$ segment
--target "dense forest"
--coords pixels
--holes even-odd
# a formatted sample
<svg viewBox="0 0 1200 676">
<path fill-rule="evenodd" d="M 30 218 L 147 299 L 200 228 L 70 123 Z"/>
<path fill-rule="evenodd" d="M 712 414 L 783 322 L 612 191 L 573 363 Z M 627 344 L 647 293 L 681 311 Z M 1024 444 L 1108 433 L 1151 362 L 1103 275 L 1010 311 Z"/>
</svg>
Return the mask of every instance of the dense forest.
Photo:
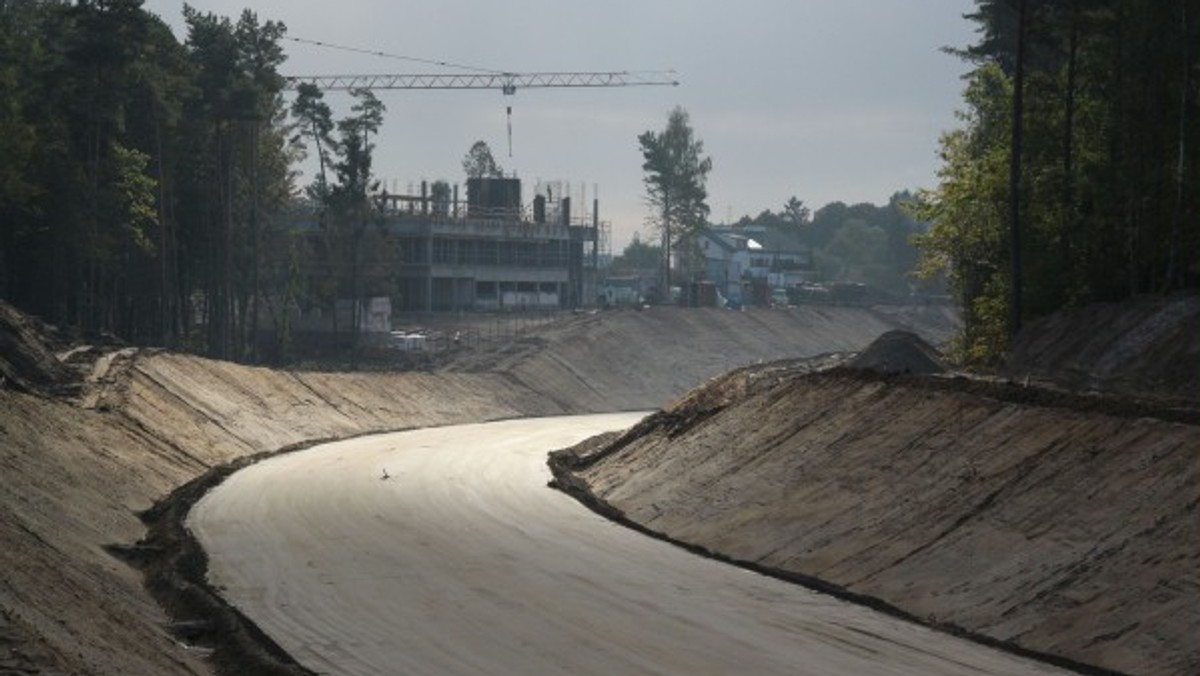
<svg viewBox="0 0 1200 676">
<path fill-rule="evenodd" d="M 246 12 L 237 22 L 187 9 L 188 42 L 180 44 L 162 21 L 141 9 L 139 0 L 101 0 L 75 3 L 19 0 L 0 3 L 0 157 L 0 215 L 4 223 L 0 256 L 0 296 L 49 320 L 91 331 L 108 331 L 139 343 L 177 344 L 189 336 L 198 311 L 209 331 L 199 339 L 217 356 L 242 357 L 258 287 L 263 283 L 259 255 L 272 235 L 261 226 L 285 206 L 291 192 L 291 150 L 284 136 L 280 41 L 284 27 Z M 203 301 L 193 308 L 194 294 Z"/>
<path fill-rule="evenodd" d="M 943 135 L 940 151 L 943 164 L 937 187 L 920 193 L 916 215 L 932 225 L 917 241 L 923 254 L 917 269 L 925 275 L 946 274 L 964 304 L 966 325 L 961 346 L 965 357 L 988 361 L 1002 356 L 1019 321 L 1087 302 L 1116 300 L 1139 294 L 1161 294 L 1200 287 L 1200 138 L 1200 1 L 1186 0 L 977 0 L 978 42 L 956 52 L 973 65 L 966 82 L 960 128 Z M 1019 280 L 1016 306 L 1012 303 L 1013 279 Z M 1013 248 L 1014 206 L 1019 235 Z"/>
<path fill-rule="evenodd" d="M 231 359 L 255 360 L 254 317 L 259 314 L 286 323 L 284 307 L 304 291 L 315 302 L 332 302 L 336 294 L 370 281 L 359 272 L 380 249 L 363 243 L 372 233 L 365 227 L 372 204 L 371 137 L 381 125 L 383 107 L 369 91 L 354 92 L 356 103 L 347 119 L 334 121 L 320 91 L 300 91 L 289 109 L 283 96 L 284 26 L 246 11 L 236 21 L 185 6 L 186 40 L 181 44 L 160 18 L 141 9 L 141 0 L 0 0 L 0 293 L 0 297 L 53 322 L 92 332 L 109 332 L 136 343 L 167 345 Z M 285 228 L 287 212 L 302 201 L 316 206 L 324 235 L 315 245 Z M 320 176 L 304 190 L 295 185 L 295 165 L 308 151 L 319 155 Z"/>
</svg>

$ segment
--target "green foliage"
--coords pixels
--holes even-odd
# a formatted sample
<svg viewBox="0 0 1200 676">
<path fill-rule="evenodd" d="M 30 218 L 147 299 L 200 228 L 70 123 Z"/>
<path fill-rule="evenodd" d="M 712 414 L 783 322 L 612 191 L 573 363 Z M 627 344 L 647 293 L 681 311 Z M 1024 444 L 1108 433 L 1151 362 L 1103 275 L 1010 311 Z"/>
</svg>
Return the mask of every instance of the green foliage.
<svg viewBox="0 0 1200 676">
<path fill-rule="evenodd" d="M 114 201 L 114 219 L 120 224 L 130 244 L 143 253 L 150 254 L 154 252 L 151 229 L 158 225 L 158 214 L 155 203 L 156 180 L 145 173 L 150 157 L 141 151 L 124 147 L 114 142 L 111 148 L 111 188 L 108 192 Z"/>
<path fill-rule="evenodd" d="M 0 166 L 0 213 L 11 214 L 28 210 L 39 191 L 39 186 L 31 181 L 27 171 L 34 158 L 37 139 L 37 127 L 25 120 L 21 108 L 21 96 L 17 90 L 18 82 L 15 65 L 0 66 L 0 157 L 7 158 Z"/>
<path fill-rule="evenodd" d="M 695 246 L 694 237 L 697 230 L 705 225 L 708 215 L 706 180 L 712 166 L 711 158 L 703 156 L 703 142 L 695 138 L 688 114 L 682 107 L 676 107 L 669 113 L 667 126 L 662 132 L 646 131 L 638 137 L 644 161 L 643 166 L 647 202 L 653 212 L 650 221 L 662 235 L 664 259 L 664 286 L 670 286 L 670 271 L 669 264 L 672 248 L 678 244 L 685 255 L 681 256 L 681 265 L 686 269 L 693 267 Z"/>
<path fill-rule="evenodd" d="M 811 223 L 811 212 L 803 202 L 792 195 L 785 203 L 780 217 L 791 227 L 802 228 Z"/>
<path fill-rule="evenodd" d="M 486 142 L 479 140 L 474 143 L 464 157 L 462 163 L 464 172 L 468 178 L 503 178 L 503 170 L 495 159 L 491 150 Z"/>
<path fill-rule="evenodd" d="M 882 229 L 872 225 L 861 219 L 850 219 L 843 222 L 828 245 L 823 251 L 841 264 L 841 269 L 836 277 L 844 279 L 852 279 L 856 277 L 865 282 L 879 284 L 880 279 L 872 279 L 878 275 L 877 262 L 881 262 L 886 251 L 886 235 Z"/>
<path fill-rule="evenodd" d="M 250 328 L 260 291 L 261 243 L 291 191 L 290 152 L 282 122 L 282 24 L 261 21 L 246 11 L 237 22 L 184 7 L 189 40 L 181 45 L 162 21 L 141 9 L 141 0 L 98 0 L 70 3 L 53 0 L 0 2 L 0 221 L 0 295 L 28 311 L 58 323 L 114 332 L 134 341 L 158 344 L 203 344 L 214 355 L 241 358 L 253 356 Z M 204 315 L 208 330 L 204 336 L 189 335 L 195 315 Z"/>
<path fill-rule="evenodd" d="M 332 137 L 334 126 L 331 109 L 323 100 L 323 92 L 310 82 L 299 85 L 296 97 L 291 107 L 291 114 L 296 119 L 298 133 L 295 140 L 303 150 L 308 150 L 305 141 L 313 143 L 316 147 L 319 170 L 315 183 L 307 189 L 309 197 L 323 206 L 329 201 L 329 185 L 327 168 L 330 163 L 330 155 L 335 143 Z"/>
<path fill-rule="evenodd" d="M 964 95 L 967 108 L 958 115 L 966 127 L 945 133 L 941 139 L 939 181 L 938 188 L 920 192 L 913 211 L 917 218 L 930 224 L 929 229 L 913 239 L 922 252 L 915 271 L 922 279 L 944 275 L 960 298 L 964 311 L 963 353 L 973 358 L 984 358 L 1004 350 L 1006 343 L 997 341 L 996 335 L 1004 335 L 1006 316 L 1003 311 L 996 312 L 997 294 L 1008 294 L 1006 237 L 1009 116 L 1011 89 L 1008 80 L 996 65 L 986 65 L 971 73 Z"/>
<path fill-rule="evenodd" d="M 351 109 L 352 115 L 336 123 L 341 138 L 337 146 L 339 158 L 334 167 L 339 183 L 332 188 L 331 201 L 340 212 L 357 214 L 369 208 L 369 193 L 378 188 L 372 182 L 372 165 L 374 144 L 370 142 L 370 136 L 376 133 L 381 125 L 385 107 L 371 91 L 366 89 L 355 89 L 350 94 L 356 100 Z"/>
<path fill-rule="evenodd" d="M 260 23 L 254 12 L 245 11 L 236 24 L 230 19 L 184 6 L 184 15 L 188 30 L 187 50 L 196 94 L 185 103 L 184 146 L 191 159 L 184 181 L 186 187 L 179 204 L 181 244 L 191 255 L 187 265 L 198 264 L 200 309 L 206 325 L 205 344 L 210 355 L 226 358 L 254 358 L 253 328 L 261 297 L 264 227 L 283 206 L 280 196 L 290 191 L 281 91 L 283 82 L 277 71 L 285 57 L 278 45 L 286 29 L 277 22 Z"/>
<path fill-rule="evenodd" d="M 1085 302 L 1117 300 L 1133 294 L 1163 293 L 1200 287 L 1200 192 L 1193 188 L 1200 160 L 1195 134 L 1200 107 L 1200 13 L 1193 0 L 1048 0 L 1028 5 L 1020 206 L 1023 314 L 1026 319 Z M 1010 290 L 1008 185 L 1017 17 L 1015 0 L 979 0 L 971 18 L 980 24 L 980 42 L 957 52 L 976 64 L 964 94 L 963 127 L 945 134 L 940 145 L 943 163 L 938 187 L 922 193 L 915 214 L 931 223 L 930 231 L 918 239 L 923 253 L 919 269 L 925 275 L 945 274 L 962 300 L 967 320 L 962 342 L 965 355 L 981 360 L 1000 360 L 1006 348 L 1007 318 L 1004 310 Z"/>
<path fill-rule="evenodd" d="M 290 111 L 296 122 L 297 133 L 293 140 L 306 150 L 309 143 L 316 147 L 320 170 L 313 184 L 305 190 L 317 209 L 319 240 L 310 254 L 316 264 L 308 285 L 308 299 L 326 308 L 335 334 L 339 331 L 336 307 L 339 298 L 361 299 L 365 295 L 385 295 L 391 292 L 389 266 L 398 256 L 395 246 L 382 231 L 368 228 L 380 220 L 379 185 L 372 172 L 374 144 L 371 140 L 382 124 L 385 107 L 369 89 L 357 89 L 350 92 L 355 101 L 349 116 L 335 123 L 321 91 L 312 84 L 302 84 Z M 329 181 L 329 169 L 333 170 L 335 181 Z"/>
<path fill-rule="evenodd" d="M 661 264 L 662 251 L 661 247 L 642 242 L 635 234 L 634 238 L 625 248 L 620 255 L 614 258 L 611 266 L 613 270 L 623 272 L 634 272 L 644 270 L 654 270 Z"/>
<path fill-rule="evenodd" d="M 832 202 L 812 214 L 797 197 L 788 198 L 779 214 L 766 209 L 755 217 L 743 217 L 736 225 L 743 228 L 756 227 L 775 228 L 798 234 L 799 240 L 811 250 L 815 280 L 823 282 L 853 282 L 867 284 L 879 290 L 901 297 L 909 295 L 915 286 L 921 286 L 922 292 L 940 292 L 937 283 L 920 284 L 912 276 L 917 260 L 917 253 L 911 239 L 922 232 L 924 226 L 912 217 L 908 205 L 914 199 L 909 192 L 897 192 L 884 207 L 866 203 L 849 206 L 841 202 Z"/>
<path fill-rule="evenodd" d="M 373 144 L 370 140 L 382 124 L 384 106 L 369 89 L 356 89 L 350 93 L 356 102 L 351 106 L 351 115 L 336 124 L 340 135 L 337 146 L 339 159 L 334 164 L 338 182 L 330 191 L 330 203 L 333 213 L 332 222 L 326 226 L 332 237 L 348 247 L 344 252 L 345 260 L 334 260 L 330 270 L 346 270 L 348 286 L 339 296 L 354 298 L 357 302 L 370 295 L 386 295 L 390 290 L 388 283 L 392 273 L 384 263 L 390 258 L 382 255 L 390 249 L 387 235 L 379 230 L 368 232 L 368 225 L 377 218 L 376 202 L 371 198 L 380 188 L 372 176 Z M 354 319 L 357 326 L 359 302 L 354 303 Z"/>
</svg>

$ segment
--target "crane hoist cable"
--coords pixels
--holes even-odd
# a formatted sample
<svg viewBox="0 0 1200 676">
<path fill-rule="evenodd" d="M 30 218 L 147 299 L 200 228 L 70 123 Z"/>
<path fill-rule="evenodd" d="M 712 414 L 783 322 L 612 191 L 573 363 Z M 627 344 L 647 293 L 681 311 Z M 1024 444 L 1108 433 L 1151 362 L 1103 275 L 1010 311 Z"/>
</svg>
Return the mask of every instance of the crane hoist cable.
<svg viewBox="0 0 1200 676">
<path fill-rule="evenodd" d="M 390 53 L 381 51 L 336 44 L 304 38 L 284 36 L 284 39 L 298 43 L 311 45 L 331 49 L 392 59 L 445 67 L 487 73 L 503 74 L 507 71 L 462 64 L 439 60 L 428 59 Z"/>
<path fill-rule="evenodd" d="M 312 84 L 323 90 L 384 89 L 500 89 L 505 96 L 514 95 L 518 88 L 597 87 L 678 85 L 675 70 L 647 71 L 611 71 L 603 72 L 583 71 L 535 72 L 521 73 L 397 54 L 284 35 L 286 40 L 325 48 L 456 69 L 470 72 L 415 74 L 368 74 L 305 76 L 284 76 L 285 88 L 296 89 L 302 84 Z M 506 105 L 506 115 L 509 157 L 512 157 L 512 105 Z"/>
<path fill-rule="evenodd" d="M 559 71 L 522 73 L 386 53 L 299 38 L 289 37 L 285 39 L 328 48 L 435 65 L 472 72 L 411 74 L 359 74 L 284 76 L 285 88 L 294 89 L 303 84 L 312 84 L 323 90 L 347 90 L 359 88 L 380 89 L 500 89 L 504 95 L 514 95 L 519 88 L 598 87 L 679 85 L 674 70 L 619 71 Z"/>
</svg>

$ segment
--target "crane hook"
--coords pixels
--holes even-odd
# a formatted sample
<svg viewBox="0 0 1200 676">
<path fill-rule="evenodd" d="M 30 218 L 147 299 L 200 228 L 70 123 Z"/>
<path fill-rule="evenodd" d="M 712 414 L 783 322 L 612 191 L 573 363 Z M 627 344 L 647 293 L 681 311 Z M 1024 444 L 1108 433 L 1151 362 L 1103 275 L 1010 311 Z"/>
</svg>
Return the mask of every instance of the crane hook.
<svg viewBox="0 0 1200 676">
<path fill-rule="evenodd" d="M 507 121 L 508 143 L 508 156 L 512 158 L 512 121 L 511 123 L 512 105 L 507 106 Z"/>
</svg>

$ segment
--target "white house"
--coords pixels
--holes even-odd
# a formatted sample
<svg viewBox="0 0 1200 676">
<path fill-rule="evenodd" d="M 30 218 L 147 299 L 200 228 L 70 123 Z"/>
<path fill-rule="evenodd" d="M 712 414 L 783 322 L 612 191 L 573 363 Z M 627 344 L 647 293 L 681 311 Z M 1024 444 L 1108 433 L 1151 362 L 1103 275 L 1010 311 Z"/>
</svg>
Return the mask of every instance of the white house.
<svg viewBox="0 0 1200 676">
<path fill-rule="evenodd" d="M 751 246 L 748 251 L 750 262 L 748 269 L 750 277 L 756 280 L 765 280 L 768 286 L 775 288 L 786 288 L 810 280 L 813 270 L 811 250 L 800 239 L 796 234 L 780 227 L 750 226 L 742 231 L 756 246 Z"/>
<path fill-rule="evenodd" d="M 749 262 L 747 238 L 727 231 L 705 228 L 699 232 L 699 247 L 705 259 L 705 277 L 715 284 L 719 293 L 729 300 L 739 304 L 743 303 L 742 290 L 743 275 Z"/>
<path fill-rule="evenodd" d="M 778 227 L 750 226 L 741 228 L 725 227 L 706 228 L 700 231 L 699 245 L 706 262 L 706 275 L 724 296 L 737 302 L 743 302 L 743 284 L 765 285 L 772 288 L 786 288 L 809 280 L 813 270 L 811 250 L 794 234 Z"/>
</svg>

